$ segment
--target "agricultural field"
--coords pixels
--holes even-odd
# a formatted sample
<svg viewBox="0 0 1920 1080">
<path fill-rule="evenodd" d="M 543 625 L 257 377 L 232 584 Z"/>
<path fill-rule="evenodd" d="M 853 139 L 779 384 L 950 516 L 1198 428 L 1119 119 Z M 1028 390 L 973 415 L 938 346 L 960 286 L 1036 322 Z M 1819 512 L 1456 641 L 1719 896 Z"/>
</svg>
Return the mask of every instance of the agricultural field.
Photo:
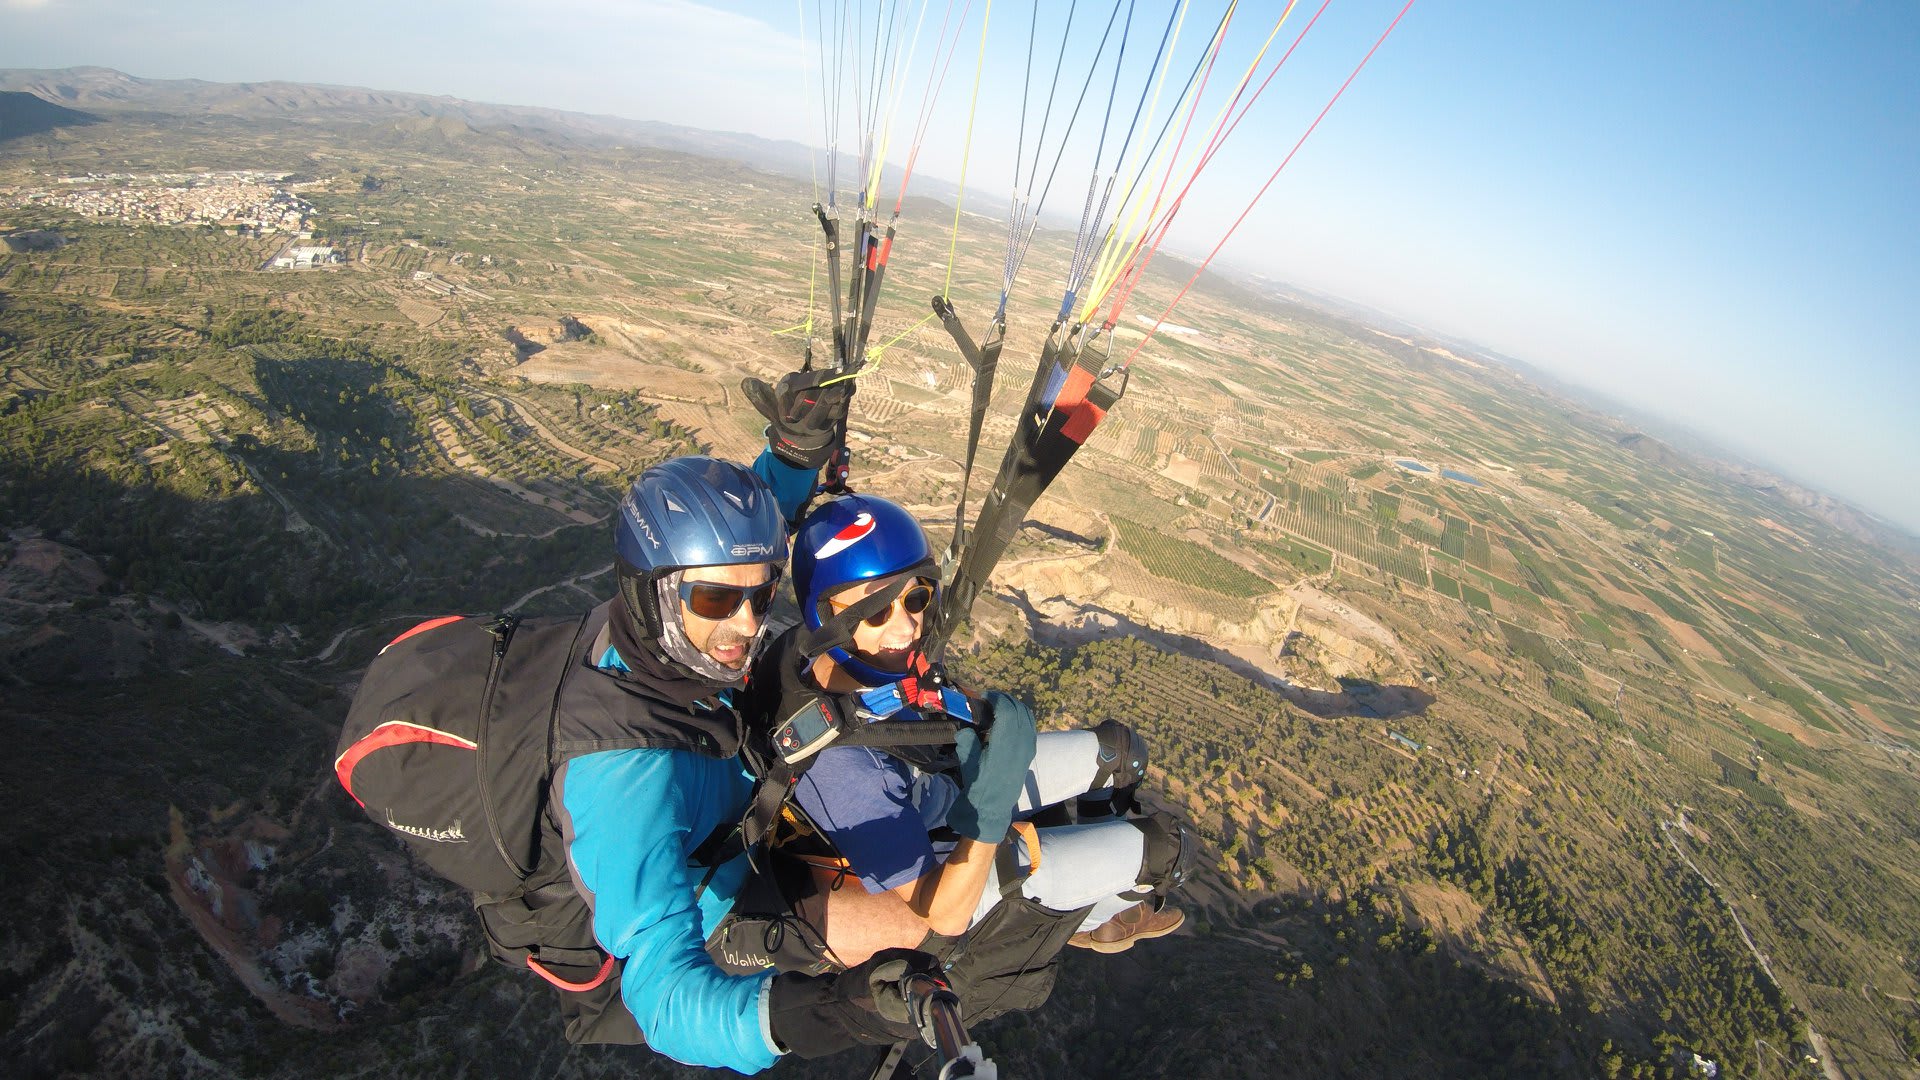
<svg viewBox="0 0 1920 1080">
<path fill-rule="evenodd" d="M 1053 723 L 1126 716 L 1155 742 L 1153 786 L 1205 836 L 1208 868 L 1177 949 L 1130 959 L 1127 978 L 1152 983 L 1199 964 L 1258 990 L 1259 1011 L 1234 1021 L 1279 1046 L 1311 1017 L 1316 1039 L 1358 1049 L 1396 1038 L 1383 1021 L 1447 1001 L 1448 1019 L 1412 1020 L 1414 1054 L 1464 1075 L 1667 1076 L 1683 1048 L 1721 1061 L 1728 1076 L 1815 1076 L 1809 1054 L 1868 1080 L 1911 1076 L 1920 1042 L 1920 816 L 1920 575 L 1912 547 L 1858 535 L 1740 468 L 1676 450 L 1626 423 L 1540 388 L 1497 359 L 1374 325 L 1273 285 L 1207 274 L 1179 310 L 1198 334 L 1149 343 L 1124 396 L 1042 501 L 951 659 L 971 679 L 1026 694 Z M 0 230 L 56 230 L 69 241 L 53 251 L 0 252 L 0 494 L 9 585 L 0 672 L 43 712 L 138 730 L 150 710 L 187 732 L 211 715 L 240 726 L 164 754 L 166 784 L 116 758 L 140 799 L 137 829 L 55 821 L 23 803 L 16 835 L 78 838 L 117 855 L 89 880 L 126 902 L 69 916 L 70 865 L 29 860 L 44 919 L 21 935 L 74 953 L 167 927 L 187 961 L 114 982 L 101 1015 L 148 1016 L 161 1000 L 222 1001 L 251 1025 L 197 1018 L 191 1037 L 292 1075 L 441 1069 L 417 1033 L 466 1005 L 516 1031 L 529 991 L 477 974 L 437 999 L 419 971 L 457 972 L 471 942 L 425 920 L 393 993 L 337 1038 L 272 1026 L 146 876 L 170 827 L 211 836 L 254 814 L 300 836 L 294 858 L 256 881 L 297 951 L 345 931 L 308 913 L 342 850 L 376 850 L 313 795 L 346 694 L 390 627 L 444 611 L 572 611 L 607 593 L 606 515 L 637 472 L 674 453 L 754 456 L 764 424 L 737 389 L 742 377 L 774 378 L 828 347 L 807 178 L 600 138 L 507 128 L 430 135 L 389 116 L 316 114 L 309 122 L 131 115 L 0 149 Z M 907 502 L 944 543 L 960 488 L 972 375 L 925 304 L 949 276 L 954 307 L 977 333 L 997 300 L 1002 240 L 995 222 L 910 198 L 875 323 L 882 361 L 860 380 L 850 416 L 855 487 Z M 8 198 L 108 162 L 128 173 L 216 167 L 274 170 L 314 209 L 308 229 L 347 257 L 313 270 L 266 270 L 281 241 L 200 226 L 132 225 Z M 1041 230 L 1016 297 L 968 500 L 979 506 L 1023 400 L 1071 253 L 1067 237 Z M 8 1021 L 69 991 L 59 958 L 24 947 L 9 963 Z M 1201 1002 L 1165 1036 L 1194 1076 L 1212 1076 L 1225 1015 Z M 158 690 L 128 689 L 100 707 L 70 643 L 100 640 Z M 1045 1050 L 1087 1035 L 1012 1017 L 995 1030 L 1042 1076 Z M 299 757 L 246 768 L 244 785 L 191 770 L 281 740 Z M 48 723 L 9 710 L 26 759 L 66 762 Z M 1140 284 L 1142 309 L 1168 303 L 1187 276 L 1169 257 Z M 330 953 L 270 977 L 306 987 L 340 985 Z M 1458 1032 L 1489 1033 L 1499 1060 L 1461 1057 Z M 231 701 L 163 688 L 199 670 Z M 1100 1022 L 1144 1030 L 1163 1018 L 1119 1013 Z M 22 580 L 57 556 L 79 569 Z"/>
</svg>

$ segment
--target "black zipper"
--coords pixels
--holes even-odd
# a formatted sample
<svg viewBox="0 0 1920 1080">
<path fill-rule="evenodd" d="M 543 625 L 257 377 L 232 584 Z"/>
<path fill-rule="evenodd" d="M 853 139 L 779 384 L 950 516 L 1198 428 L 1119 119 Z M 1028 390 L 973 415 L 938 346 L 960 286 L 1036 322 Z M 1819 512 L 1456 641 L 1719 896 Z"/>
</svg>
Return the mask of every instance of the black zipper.
<svg viewBox="0 0 1920 1080">
<path fill-rule="evenodd" d="M 494 809 L 488 767 L 488 744 L 493 702 L 505 655 L 519 621 L 517 616 L 501 615 L 487 625 L 486 631 L 494 640 L 484 691 L 481 699 L 476 737 L 478 785 L 489 834 L 503 860 L 522 880 L 531 872 L 509 853 L 500 832 Z"/>
</svg>

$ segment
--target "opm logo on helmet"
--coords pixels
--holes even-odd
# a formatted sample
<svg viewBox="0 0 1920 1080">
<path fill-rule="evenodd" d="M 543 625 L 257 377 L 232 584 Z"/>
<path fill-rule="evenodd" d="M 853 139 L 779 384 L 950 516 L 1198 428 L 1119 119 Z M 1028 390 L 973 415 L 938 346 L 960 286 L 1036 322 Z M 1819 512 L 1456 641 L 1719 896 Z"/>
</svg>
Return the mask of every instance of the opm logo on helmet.
<svg viewBox="0 0 1920 1080">
<path fill-rule="evenodd" d="M 746 543 L 733 545 L 729 552 L 733 557 L 754 556 L 765 556 L 770 557 L 776 555 L 776 548 L 772 545 L 753 543 Z"/>
<path fill-rule="evenodd" d="M 839 531 L 815 552 L 815 559 L 826 559 L 845 550 L 871 533 L 875 529 L 876 524 L 870 512 L 860 512 L 855 521 Z"/>
</svg>

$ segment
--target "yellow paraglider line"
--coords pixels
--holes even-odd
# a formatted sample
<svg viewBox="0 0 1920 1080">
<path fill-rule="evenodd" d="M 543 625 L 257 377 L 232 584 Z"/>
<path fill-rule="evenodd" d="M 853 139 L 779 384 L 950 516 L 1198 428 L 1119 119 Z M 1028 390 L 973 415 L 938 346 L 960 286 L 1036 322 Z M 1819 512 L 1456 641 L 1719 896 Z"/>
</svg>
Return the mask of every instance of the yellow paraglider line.
<svg viewBox="0 0 1920 1080">
<path fill-rule="evenodd" d="M 859 378 L 880 366 L 883 361 L 885 353 L 895 344 L 921 327 L 934 318 L 931 312 L 912 325 L 881 344 L 868 351 L 867 360 L 861 369 L 837 375 L 822 381 L 821 385 L 826 386 Z"/>
<path fill-rule="evenodd" d="M 1104 293 L 1107 281 L 1112 271 L 1111 263 L 1117 260 L 1120 246 L 1113 243 L 1116 234 L 1130 235 L 1145 199 L 1145 192 L 1129 193 L 1126 206 L 1122 208 L 1127 221 L 1124 226 L 1117 225 L 1120 215 L 1116 214 L 1116 224 L 1110 225 L 1095 267 L 1090 295 L 1098 296 Z M 1168 73 L 1172 67 L 1172 62 L 1190 5 L 1187 0 L 1183 0 L 1170 44 L 1166 50 L 1158 73 L 1155 78 L 1154 90 L 1147 114 L 1146 128 L 1151 129 Z M 1148 154 L 1148 168 L 1162 151 L 1157 147 L 1149 147 L 1143 144 L 1141 153 Z M 1181 102 L 1176 101 L 1172 111 L 1179 112 Z M 1227 14 L 1230 19 L 1234 5 L 1230 5 Z M 1097 307 L 1097 300 L 1087 308 Z"/>
<path fill-rule="evenodd" d="M 977 109 L 978 94 L 982 76 L 988 28 L 991 16 L 992 0 L 987 0 L 984 9 L 980 44 L 976 64 L 976 73 L 970 100 L 968 117 L 954 218 L 950 238 L 949 258 L 942 290 L 942 297 L 949 296 L 957 250 L 957 239 L 970 156 L 971 143 Z"/>
<path fill-rule="evenodd" d="M 1178 197 L 1161 218 L 1154 218 L 1165 198 L 1175 170 L 1169 169 L 1164 175 L 1147 215 L 1148 221 L 1136 232 L 1133 227 L 1139 217 L 1138 210 L 1145 196 L 1133 206 L 1124 243 L 1113 244 L 1102 254 L 1101 269 L 1080 316 L 1081 321 L 1087 320 L 1109 296 L 1120 281 L 1126 276 L 1146 237 L 1158 230 L 1164 238 L 1164 232 L 1183 201 Z M 1186 162 L 1191 168 L 1178 170 L 1189 177 L 1188 186 L 1224 142 L 1225 135 L 1251 107 L 1259 92 L 1234 116 L 1234 108 L 1297 5 L 1297 0 L 1290 0 L 1237 83 L 1234 91 L 1209 127 L 1205 139 Z M 1192 107 L 1199 107 L 1197 98 Z"/>
</svg>

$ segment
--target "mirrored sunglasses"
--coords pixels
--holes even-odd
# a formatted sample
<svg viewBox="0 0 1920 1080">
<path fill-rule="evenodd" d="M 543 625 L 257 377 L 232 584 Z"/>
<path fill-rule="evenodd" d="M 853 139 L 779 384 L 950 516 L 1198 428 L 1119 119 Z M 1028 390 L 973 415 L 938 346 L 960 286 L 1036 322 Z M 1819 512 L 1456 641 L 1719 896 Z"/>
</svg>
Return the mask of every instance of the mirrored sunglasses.
<svg viewBox="0 0 1920 1080">
<path fill-rule="evenodd" d="M 937 593 L 937 583 L 927 579 L 915 579 L 913 583 L 898 596 L 893 603 L 862 620 L 866 625 L 876 628 L 885 626 L 894 616 L 896 609 L 904 608 L 909 615 L 919 615 L 929 607 Z M 852 604 L 836 604 L 836 611 L 843 611 Z"/>
<path fill-rule="evenodd" d="M 762 584 L 745 586 L 705 582 L 682 581 L 679 587 L 679 594 L 686 609 L 694 615 L 709 621 L 723 621 L 734 617 L 743 605 L 748 606 L 755 617 L 765 617 L 771 606 L 780 579 L 776 577 Z"/>
</svg>

